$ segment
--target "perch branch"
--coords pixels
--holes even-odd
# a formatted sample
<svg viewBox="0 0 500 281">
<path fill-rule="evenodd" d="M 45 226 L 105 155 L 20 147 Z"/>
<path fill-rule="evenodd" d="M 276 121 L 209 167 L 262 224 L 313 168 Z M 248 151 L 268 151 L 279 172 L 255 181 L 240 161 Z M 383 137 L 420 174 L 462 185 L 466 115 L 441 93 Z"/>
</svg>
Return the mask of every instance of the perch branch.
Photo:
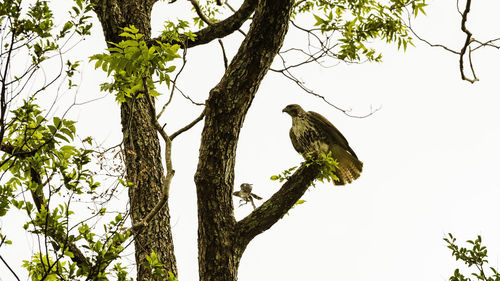
<svg viewBox="0 0 500 281">
<path fill-rule="evenodd" d="M 276 192 L 273 196 L 256 209 L 246 217 L 237 223 L 237 229 L 240 235 L 238 236 L 243 239 L 242 243 L 245 244 L 251 240 L 257 235 L 268 229 L 273 225 L 287 213 L 302 196 L 318 175 L 320 171 L 319 165 L 306 165 L 304 162 L 297 170 L 283 185 L 280 190 Z"/>
</svg>

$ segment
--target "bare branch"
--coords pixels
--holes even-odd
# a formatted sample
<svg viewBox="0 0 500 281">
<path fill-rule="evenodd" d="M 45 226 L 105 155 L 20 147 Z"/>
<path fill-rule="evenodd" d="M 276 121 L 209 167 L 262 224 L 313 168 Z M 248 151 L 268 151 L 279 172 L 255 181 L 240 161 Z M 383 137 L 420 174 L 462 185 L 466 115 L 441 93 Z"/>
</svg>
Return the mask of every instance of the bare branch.
<svg viewBox="0 0 500 281">
<path fill-rule="evenodd" d="M 187 62 L 187 48 L 184 48 L 183 52 L 182 61 L 182 65 L 180 69 L 172 82 L 172 88 L 170 94 L 169 99 L 162 108 L 162 109 L 158 115 L 157 113 L 156 119 L 159 119 L 164 112 L 166 108 L 170 103 L 171 102 L 173 97 L 174 91 L 177 87 L 176 88 L 177 81 L 180 75 L 184 69 Z"/>
<path fill-rule="evenodd" d="M 472 33 L 466 28 L 467 17 L 470 11 L 471 1 L 473 0 L 467 0 L 465 8 L 462 14 L 461 29 L 466 35 L 466 39 L 460 53 L 459 65 L 461 74 L 463 80 L 473 83 L 480 80 L 476 77 L 476 76 L 473 69 L 472 62 L 473 61 L 470 61 L 470 65 L 472 72 L 473 78 L 469 78 L 465 75 L 464 70 L 464 57 L 467 50 L 469 47 L 469 53 L 470 51 L 469 45 L 471 44 Z"/>
<path fill-rule="evenodd" d="M 470 11 L 472 0 L 466 0 L 465 7 L 463 11 L 460 10 L 459 0 L 456 0 L 456 8 L 461 17 L 461 22 L 460 27 L 462 32 L 465 33 L 466 37 L 462 47 L 459 51 L 454 50 L 444 45 L 440 44 L 433 44 L 421 37 L 412 29 L 411 24 L 411 19 L 408 14 L 408 22 L 407 26 L 416 38 L 423 42 L 432 47 L 438 47 L 450 52 L 459 56 L 459 68 L 462 80 L 472 83 L 479 81 L 475 72 L 473 64 L 472 56 L 472 52 L 473 52 L 482 47 L 493 47 L 500 50 L 500 46 L 494 44 L 494 42 L 500 40 L 500 38 L 492 39 L 485 42 L 484 43 L 477 40 L 472 37 L 472 33 L 466 26 L 468 18 Z M 466 55 L 472 76 L 473 77 L 468 77 L 465 72 L 465 60 Z M 472 48 L 472 43 L 476 43 L 479 45 Z"/>
<path fill-rule="evenodd" d="M 7 263 L 0 254 L 0 258 L 5 265 L 14 276 L 18 281 L 20 281 L 20 279 L 17 275 L 13 270 Z"/>
<path fill-rule="evenodd" d="M 362 115 L 354 115 L 350 113 L 352 109 L 344 109 L 328 101 L 324 96 L 319 94 L 305 86 L 305 83 L 296 77 L 291 71 L 291 69 L 311 63 L 316 63 L 323 67 L 330 67 L 335 65 L 326 66 L 322 60 L 322 58 L 335 60 L 338 64 L 341 61 L 334 52 L 334 48 L 338 47 L 338 41 L 333 40 L 334 31 L 330 34 L 324 34 L 320 36 L 316 33 L 317 29 L 310 29 L 304 28 L 298 25 L 293 21 L 290 21 L 293 27 L 303 32 L 307 35 L 308 43 L 308 50 L 297 48 L 292 48 L 281 51 L 278 55 L 284 68 L 278 69 L 270 69 L 270 70 L 281 74 L 286 78 L 293 82 L 305 92 L 321 99 L 329 105 L 340 111 L 349 117 L 360 118 L 365 118 L 373 114 L 381 108 L 372 109 L 368 114 Z M 294 52 L 306 57 L 295 63 L 291 64 L 287 64 L 284 54 Z"/>
<path fill-rule="evenodd" d="M 204 118 L 205 114 L 205 110 L 203 110 L 201 114 L 194 120 L 189 124 L 175 132 L 170 136 L 170 139 L 171 141 L 176 137 L 182 133 L 190 129 L 191 128 Z"/>
<path fill-rule="evenodd" d="M 15 277 L 18 281 L 20 281 L 20 279 L 14 271 L 9 265 L 3 258 L 4 257 L 0 256 L 0 259 L 9 270 Z M 6 236 L 4 236 L 0 242 L 0 247 L 1 247 L 6 239 Z"/>
<path fill-rule="evenodd" d="M 485 47 L 492 47 L 498 49 L 500 49 L 500 45 L 498 45 L 492 44 L 495 42 L 500 40 L 500 38 L 497 38 L 489 40 L 485 42 L 478 41 L 477 39 L 473 38 L 470 39 L 475 43 L 479 43 L 477 44 L 479 45 L 471 49 L 472 52 L 475 51 L 480 48 Z"/>
<path fill-rule="evenodd" d="M 228 61 L 225 50 L 223 43 L 221 39 L 218 39 L 218 41 L 221 47 L 222 51 L 223 58 L 224 64 L 225 69 L 227 69 L 228 65 Z"/>
<path fill-rule="evenodd" d="M 458 51 L 456 51 L 444 45 L 440 44 L 436 44 L 432 43 L 425 39 L 419 36 L 413 29 L 410 24 L 407 26 L 414 36 L 419 40 L 425 43 L 431 47 L 438 47 L 455 54 L 459 55 L 461 53 Z"/>
<path fill-rule="evenodd" d="M 456 0 L 456 7 L 457 11 L 461 16 L 462 18 L 463 16 L 463 14 L 460 9 L 459 4 L 459 0 Z"/>
<path fill-rule="evenodd" d="M 225 1 L 224 4 L 225 5 L 234 13 L 236 13 L 236 10 L 227 2 L 229 1 Z"/>
<path fill-rule="evenodd" d="M 329 101 L 323 96 L 308 88 L 303 84 L 305 83 L 301 81 L 297 78 L 289 71 L 285 69 L 284 71 L 280 72 L 282 74 L 288 79 L 292 81 L 298 86 L 305 92 L 318 98 L 319 98 L 329 105 L 345 114 L 346 115 L 353 118 L 364 118 L 368 117 L 372 115 L 379 110 L 380 110 L 380 107 L 373 109 L 370 110 L 370 112 L 364 115 L 354 115 L 350 113 L 353 109 L 345 109 L 338 106 L 334 104 Z"/>
<path fill-rule="evenodd" d="M 177 86 L 175 86 L 175 89 L 179 91 L 184 98 L 188 100 L 193 104 L 199 106 L 203 106 L 206 104 L 204 103 L 197 102 L 192 99 L 187 95 Z"/>
</svg>

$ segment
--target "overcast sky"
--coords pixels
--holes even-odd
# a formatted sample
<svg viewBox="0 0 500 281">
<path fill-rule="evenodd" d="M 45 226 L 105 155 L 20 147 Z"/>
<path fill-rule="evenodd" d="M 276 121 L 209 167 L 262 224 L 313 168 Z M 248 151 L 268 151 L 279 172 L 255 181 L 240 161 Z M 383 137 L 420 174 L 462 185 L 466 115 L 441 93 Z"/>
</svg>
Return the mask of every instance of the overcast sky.
<svg viewBox="0 0 500 281">
<path fill-rule="evenodd" d="M 296 72 L 310 87 L 340 107 L 351 108 L 353 114 L 366 114 L 373 108 L 381 109 L 365 119 L 352 118 L 302 91 L 291 82 L 278 74 L 270 72 L 264 79 L 246 119 L 238 146 L 235 182 L 237 186 L 244 182 L 253 183 L 255 193 L 267 199 L 281 187 L 268 178 L 303 161 L 292 147 L 288 135 L 292 119 L 281 111 L 287 104 L 298 103 L 305 109 L 320 113 L 331 121 L 344 135 L 365 166 L 360 179 L 345 187 L 335 187 L 331 184 L 318 184 L 304 195 L 306 203 L 295 208 L 272 228 L 255 238 L 246 249 L 239 270 L 239 280 L 297 280 L 395 281 L 448 280 L 456 264 L 442 239 L 449 231 L 461 240 L 473 239 L 480 233 L 490 251 L 490 265 L 497 267 L 500 254 L 500 228 L 498 224 L 500 189 L 499 179 L 500 157 L 500 100 L 498 70 L 500 55 L 497 50 L 484 50 L 474 55 L 475 67 L 480 81 L 472 85 L 459 79 L 458 57 L 439 49 L 417 42 L 404 53 L 393 47 L 383 47 L 384 62 L 352 65 L 341 63 L 331 69 L 310 65 Z M 196 168 L 200 135 L 202 124 L 198 126 L 178 137 L 173 144 L 173 162 L 176 172 L 171 189 L 170 207 L 180 280 L 198 280 L 196 195 L 193 177 Z M 221 78 L 223 71 L 220 49 L 215 43 L 189 50 L 190 59 L 178 86 L 194 100 L 204 101 L 209 91 Z M 119 108 L 112 95 L 91 104 L 75 108 L 70 116 L 79 121 L 78 130 L 82 138 L 89 135 L 109 145 L 120 142 Z M 460 21 L 453 1 L 429 1 L 427 15 L 414 22 L 415 31 L 431 41 L 459 49 L 465 37 L 459 28 Z M 473 2 L 470 28 L 478 39 L 491 39 L 500 34 L 497 1 L 482 0 Z M 201 110 L 177 94 L 162 120 L 170 133 L 196 118 Z M 83 84 L 78 95 L 79 99 L 86 100 L 101 96 L 96 85 L 105 79 L 101 73 L 94 73 L 91 64 L 83 73 Z M 105 45 L 98 25 L 94 35 L 83 43 L 80 55 L 84 57 L 101 50 Z M 233 55 L 243 36 L 235 34 L 224 40 L 229 55 Z M 166 4 L 159 3 L 154 12 L 155 32 L 160 30 Z M 1 248 L 3 257 L 33 246 L 33 241 L 23 245 Z M 253 209 L 248 205 L 236 209 L 236 218 L 241 219 Z M 167 9 L 178 8 L 180 14 L 184 6 L 176 3 Z M 5 276 L 5 268 L 0 265 L 0 276 Z M 1 228 L 10 231 L 5 221 Z M 297 38 L 288 38 L 287 45 Z"/>
</svg>

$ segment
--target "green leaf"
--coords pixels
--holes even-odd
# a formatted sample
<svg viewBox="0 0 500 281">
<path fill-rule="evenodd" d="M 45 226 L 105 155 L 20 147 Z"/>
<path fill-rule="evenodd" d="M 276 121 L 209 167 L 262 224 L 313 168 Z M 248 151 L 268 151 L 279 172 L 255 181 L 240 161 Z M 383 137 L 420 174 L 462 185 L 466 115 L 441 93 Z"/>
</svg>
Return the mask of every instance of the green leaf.
<svg viewBox="0 0 500 281">
<path fill-rule="evenodd" d="M 56 128 L 60 128 L 61 123 L 61 119 L 57 117 L 54 117 L 53 120 L 54 125 Z"/>
</svg>

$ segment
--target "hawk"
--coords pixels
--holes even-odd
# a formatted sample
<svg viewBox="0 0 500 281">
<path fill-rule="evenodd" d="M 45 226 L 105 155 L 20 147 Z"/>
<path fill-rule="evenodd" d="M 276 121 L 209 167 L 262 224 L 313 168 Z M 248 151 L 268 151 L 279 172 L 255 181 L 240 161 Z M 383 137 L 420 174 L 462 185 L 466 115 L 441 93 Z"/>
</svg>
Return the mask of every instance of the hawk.
<svg viewBox="0 0 500 281">
<path fill-rule="evenodd" d="M 254 198 L 258 200 L 261 200 L 262 198 L 251 192 L 253 187 L 252 188 L 252 184 L 247 183 L 243 183 L 240 187 L 240 191 L 237 191 L 232 194 L 235 196 L 240 197 L 242 201 L 244 201 L 243 205 L 244 204 L 251 202 L 252 205 L 254 209 L 256 208 L 255 203 L 254 205 L 253 198 Z M 241 203 L 240 206 L 242 205 Z"/>
<path fill-rule="evenodd" d="M 351 182 L 359 177 L 363 167 L 363 163 L 358 158 L 355 153 L 349 145 L 346 139 L 335 126 L 328 121 L 325 117 L 315 112 L 310 111 L 306 112 L 302 107 L 296 104 L 291 104 L 282 109 L 292 117 L 292 126 L 289 133 L 292 144 L 296 151 L 304 156 L 308 154 L 316 155 L 322 152 L 326 154 L 331 152 L 333 158 L 338 160 L 338 168 L 336 174 L 339 180 L 334 182 L 335 185 L 344 185 Z"/>
</svg>

